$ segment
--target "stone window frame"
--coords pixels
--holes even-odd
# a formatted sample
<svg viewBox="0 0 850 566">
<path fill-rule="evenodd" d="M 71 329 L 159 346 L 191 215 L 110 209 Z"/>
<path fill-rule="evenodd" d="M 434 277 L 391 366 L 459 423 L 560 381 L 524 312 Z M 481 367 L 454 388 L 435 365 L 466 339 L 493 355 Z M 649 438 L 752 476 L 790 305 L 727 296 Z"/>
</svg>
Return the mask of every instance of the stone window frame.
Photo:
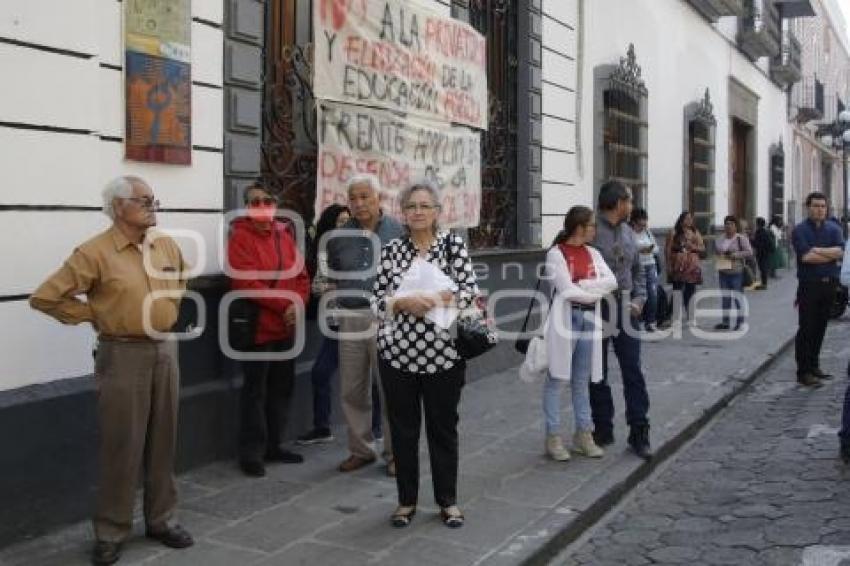
<svg viewBox="0 0 850 566">
<path fill-rule="evenodd" d="M 716 167 L 716 135 L 717 123 L 709 90 L 707 87 L 702 98 L 685 106 L 683 124 L 683 208 L 690 211 L 700 232 L 707 235 L 712 233 L 715 220 Z M 696 157 L 698 151 L 706 153 L 701 160 Z M 703 201 L 704 206 L 700 206 L 700 201 Z M 703 195 L 702 199 L 697 195 Z"/>
<path fill-rule="evenodd" d="M 594 203 L 598 195 L 599 187 L 608 180 L 619 180 L 632 189 L 635 205 L 649 210 L 648 187 L 648 99 L 649 93 L 642 76 L 641 68 L 638 64 L 633 43 L 628 45 L 626 56 L 621 57 L 618 65 L 598 65 L 594 71 Z M 613 156 L 614 152 L 619 156 L 626 155 L 636 175 L 632 177 L 612 174 L 612 169 L 622 170 Z M 616 93 L 618 102 L 632 103 L 634 112 L 623 112 L 624 107 L 621 103 L 619 108 L 612 108 L 612 96 L 607 93 Z M 612 123 L 617 123 L 618 137 L 612 142 Z M 630 136 L 632 144 L 617 143 L 626 135 Z"/>
</svg>

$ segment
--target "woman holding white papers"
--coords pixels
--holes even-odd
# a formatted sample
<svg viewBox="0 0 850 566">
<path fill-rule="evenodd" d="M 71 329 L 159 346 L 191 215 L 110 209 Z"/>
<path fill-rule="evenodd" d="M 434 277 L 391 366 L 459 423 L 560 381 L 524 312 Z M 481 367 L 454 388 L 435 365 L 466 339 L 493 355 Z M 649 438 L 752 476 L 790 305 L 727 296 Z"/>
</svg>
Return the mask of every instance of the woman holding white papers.
<svg viewBox="0 0 850 566">
<path fill-rule="evenodd" d="M 555 461 L 568 461 L 570 452 L 564 447 L 560 433 L 560 391 L 565 380 L 570 382 L 575 423 L 573 451 L 588 457 L 601 457 L 605 452 L 595 444 L 592 435 L 593 428 L 589 395 L 589 383 L 602 381 L 602 341 L 599 303 L 602 297 L 618 288 L 616 278 L 598 251 L 587 245 L 595 236 L 595 222 L 593 210 L 583 206 L 573 206 L 566 215 L 563 229 L 546 256 L 546 275 L 553 289 L 554 297 L 545 330 L 545 338 L 549 372 L 544 385 L 543 400 L 546 439 L 545 444 L 546 453 Z"/>
<path fill-rule="evenodd" d="M 372 301 L 373 309 L 380 320 L 377 338 L 377 348 L 396 465 L 399 506 L 390 518 L 394 527 L 408 526 L 416 511 L 419 481 L 419 438 L 423 405 L 435 497 L 443 523 L 454 528 L 462 526 L 465 519 L 455 503 L 458 467 L 458 406 L 465 379 L 465 362 L 459 354 L 448 330 L 457 310 L 470 307 L 478 293 L 475 275 L 463 240 L 458 236 L 436 230 L 441 204 L 438 192 L 432 185 L 420 183 L 402 192 L 400 202 L 408 232 L 405 237 L 391 241 L 382 250 Z"/>
</svg>

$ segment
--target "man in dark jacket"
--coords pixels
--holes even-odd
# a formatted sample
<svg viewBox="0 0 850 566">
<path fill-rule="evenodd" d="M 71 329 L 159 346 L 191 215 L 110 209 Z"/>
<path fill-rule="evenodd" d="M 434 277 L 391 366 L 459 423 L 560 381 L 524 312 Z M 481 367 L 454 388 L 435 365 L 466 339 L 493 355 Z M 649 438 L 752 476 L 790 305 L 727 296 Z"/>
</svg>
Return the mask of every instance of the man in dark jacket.
<svg viewBox="0 0 850 566">
<path fill-rule="evenodd" d="M 608 383 L 608 348 L 611 343 L 620 366 L 626 407 L 626 420 L 630 428 L 628 444 L 637 455 L 646 459 L 651 457 L 648 414 L 650 402 L 640 360 L 640 342 L 633 331 L 646 299 L 646 279 L 634 233 L 626 221 L 632 211 L 632 196 L 629 189 L 617 181 L 609 181 L 601 186 L 598 198 L 597 232 L 592 244 L 601 254 L 617 278 L 618 290 L 613 293 L 613 301 L 603 301 L 601 310 L 604 321 L 615 321 L 617 333 L 603 341 L 603 382 L 590 384 L 589 390 L 594 428 L 594 440 L 600 447 L 614 443 L 613 429 L 614 407 L 611 389 Z M 609 312 L 615 307 L 618 312 Z"/>
<path fill-rule="evenodd" d="M 766 228 L 766 220 L 759 216 L 756 220 L 756 228 L 751 243 L 755 253 L 756 259 L 761 277 L 761 284 L 756 288 L 760 290 L 766 290 L 770 271 L 770 263 L 771 257 L 776 248 L 775 242 L 772 233 Z"/>
<path fill-rule="evenodd" d="M 840 226 L 827 220 L 828 201 L 825 194 L 813 191 L 805 198 L 809 217 L 795 227 L 792 234 L 792 240 L 797 260 L 798 291 L 797 296 L 799 327 L 795 340 L 795 354 L 797 365 L 797 379 L 800 384 L 809 387 L 821 387 L 821 380 L 833 377 L 820 369 L 819 357 L 829 318 L 830 310 L 834 302 L 840 270 L 838 264 L 843 258 L 844 241 Z"/>
<path fill-rule="evenodd" d="M 350 455 L 337 468 L 342 472 L 352 472 L 376 461 L 376 444 L 373 432 L 373 407 L 371 395 L 372 385 L 377 379 L 376 324 L 369 303 L 377 271 L 377 259 L 380 255 L 380 247 L 404 234 L 403 227 L 393 218 L 383 214 L 380 206 L 379 181 L 374 176 L 362 175 L 349 179 L 348 206 L 352 217 L 343 228 L 342 236 L 332 239 L 328 243 L 328 261 L 339 295 L 337 300 L 340 327 L 339 360 L 341 407 L 348 429 L 348 446 Z M 387 475 L 395 476 L 390 430 L 384 410 L 383 421 L 383 457 L 387 464 Z M 379 395 L 383 396 L 382 389 L 379 384 Z"/>
</svg>

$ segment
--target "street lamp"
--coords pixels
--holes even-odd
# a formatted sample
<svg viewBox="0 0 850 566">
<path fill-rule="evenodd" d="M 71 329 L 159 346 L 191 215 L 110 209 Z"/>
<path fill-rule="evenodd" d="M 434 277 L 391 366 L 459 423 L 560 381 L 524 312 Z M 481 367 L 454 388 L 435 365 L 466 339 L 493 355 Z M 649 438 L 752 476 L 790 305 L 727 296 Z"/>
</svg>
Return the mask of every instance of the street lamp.
<svg viewBox="0 0 850 566">
<path fill-rule="evenodd" d="M 846 241 L 848 234 L 848 201 L 848 187 L 847 164 L 847 148 L 850 143 L 850 111 L 844 110 L 839 114 L 838 121 L 842 130 L 841 137 L 842 163 L 843 187 L 843 204 L 842 227 L 844 236 Z"/>
</svg>

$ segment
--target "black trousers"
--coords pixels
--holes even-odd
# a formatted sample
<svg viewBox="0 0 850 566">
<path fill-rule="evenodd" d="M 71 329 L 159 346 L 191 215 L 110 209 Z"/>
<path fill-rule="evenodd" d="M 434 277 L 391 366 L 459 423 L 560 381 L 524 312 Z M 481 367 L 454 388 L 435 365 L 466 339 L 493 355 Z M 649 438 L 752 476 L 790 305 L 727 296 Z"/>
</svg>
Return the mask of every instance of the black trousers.
<svg viewBox="0 0 850 566">
<path fill-rule="evenodd" d="M 835 299 L 837 281 L 832 279 L 828 280 L 800 281 L 797 294 L 799 326 L 795 341 L 795 353 L 798 377 L 819 368 L 819 357 L 829 318 L 830 309 Z"/>
<path fill-rule="evenodd" d="M 380 373 L 386 400 L 386 410 L 391 430 L 392 446 L 395 463 L 399 506 L 413 506 L 417 504 L 419 481 L 419 440 L 422 413 L 424 408 L 425 424 L 432 474 L 433 489 L 437 506 L 446 507 L 456 504 L 459 449 L 457 426 L 459 421 L 458 408 L 462 388 L 465 382 L 465 366 L 461 364 L 445 372 L 427 375 L 402 373 L 381 360 Z"/>
<path fill-rule="evenodd" d="M 281 431 L 285 428 L 294 386 L 294 359 L 278 361 L 243 361 L 244 382 L 241 394 L 241 422 L 239 440 L 239 456 L 241 461 L 261 462 L 267 451 L 277 448 L 281 441 Z M 250 352 L 279 352 L 290 346 L 285 342 L 274 342 L 253 347 Z"/>
<path fill-rule="evenodd" d="M 771 256 L 767 254 L 766 256 L 758 257 L 757 262 L 759 270 L 761 277 L 761 284 L 765 287 L 767 287 L 771 271 L 770 265 L 771 261 L 770 260 Z"/>
<path fill-rule="evenodd" d="M 687 283 L 679 281 L 672 281 L 672 287 L 674 292 L 679 291 L 683 293 L 683 315 L 687 315 L 689 312 L 691 300 L 696 291 L 696 284 L 692 283 Z"/>
<path fill-rule="evenodd" d="M 614 302 L 618 313 L 611 313 L 608 300 L 601 303 L 601 316 L 606 322 L 616 320 L 617 335 L 603 339 L 603 381 L 589 384 L 589 395 L 595 431 L 612 432 L 614 425 L 614 403 L 611 389 L 608 380 L 609 356 L 609 344 L 613 344 L 613 349 L 620 367 L 626 410 L 626 421 L 629 426 L 645 426 L 649 424 L 648 415 L 650 401 L 644 376 L 641 369 L 640 352 L 641 343 L 637 337 L 626 333 L 624 325 L 629 325 L 633 330 L 636 326 L 636 320 L 628 315 L 622 316 L 623 299 L 619 299 Z"/>
</svg>

